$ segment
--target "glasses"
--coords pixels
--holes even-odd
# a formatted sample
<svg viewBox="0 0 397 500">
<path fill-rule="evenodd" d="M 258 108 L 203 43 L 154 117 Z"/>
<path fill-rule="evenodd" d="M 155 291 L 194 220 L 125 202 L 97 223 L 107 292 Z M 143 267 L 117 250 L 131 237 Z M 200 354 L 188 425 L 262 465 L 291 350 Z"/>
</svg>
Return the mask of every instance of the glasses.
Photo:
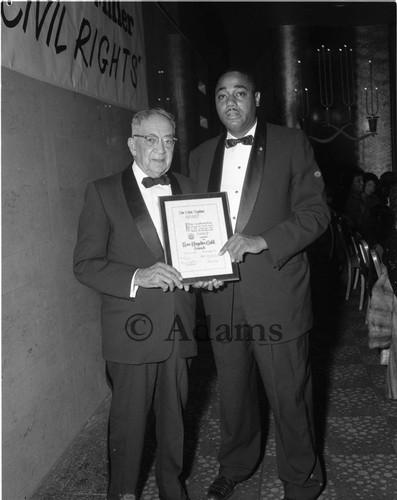
<svg viewBox="0 0 397 500">
<path fill-rule="evenodd" d="M 143 135 L 135 134 L 131 137 L 137 137 L 144 138 L 147 146 L 151 148 L 158 146 L 160 139 L 165 149 L 173 149 L 177 140 L 177 138 L 167 137 L 159 137 L 155 135 Z"/>
</svg>

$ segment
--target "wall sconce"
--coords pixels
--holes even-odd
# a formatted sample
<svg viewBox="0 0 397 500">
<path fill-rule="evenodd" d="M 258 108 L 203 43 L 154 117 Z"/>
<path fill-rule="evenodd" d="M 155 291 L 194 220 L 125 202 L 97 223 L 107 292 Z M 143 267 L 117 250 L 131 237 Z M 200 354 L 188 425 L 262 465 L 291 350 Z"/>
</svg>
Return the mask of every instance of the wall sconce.
<svg viewBox="0 0 397 500">
<path fill-rule="evenodd" d="M 368 122 L 370 131 L 372 136 L 377 135 L 377 121 L 380 116 L 375 116 L 378 112 L 379 107 L 379 103 L 378 88 L 373 86 L 372 60 L 369 60 L 370 84 L 369 89 L 365 87 L 366 103 L 366 109 Z"/>
<path fill-rule="evenodd" d="M 369 128 L 368 132 L 358 137 L 354 136 L 347 132 L 348 127 L 353 126 L 352 117 L 352 110 L 356 103 L 354 88 L 355 84 L 353 66 L 353 51 L 346 46 L 339 48 L 340 77 L 341 101 L 347 110 L 346 123 L 341 126 L 331 123 L 331 110 L 334 103 L 334 95 L 331 50 L 323 45 L 317 51 L 318 80 L 319 92 L 319 97 L 322 108 L 324 108 L 322 125 L 329 128 L 334 132 L 326 138 L 321 138 L 310 135 L 307 137 L 320 143 L 328 143 L 342 135 L 352 141 L 359 141 L 377 135 L 378 105 L 378 89 L 373 85 L 372 62 L 369 60 L 369 71 L 370 75 L 369 88 L 365 88 L 366 100 L 366 109 Z M 298 112 L 298 120 L 302 129 L 307 128 L 310 108 L 309 101 L 309 89 L 303 86 L 302 73 L 302 63 L 298 59 L 298 70 L 299 88 L 295 88 L 295 98 Z"/>
</svg>

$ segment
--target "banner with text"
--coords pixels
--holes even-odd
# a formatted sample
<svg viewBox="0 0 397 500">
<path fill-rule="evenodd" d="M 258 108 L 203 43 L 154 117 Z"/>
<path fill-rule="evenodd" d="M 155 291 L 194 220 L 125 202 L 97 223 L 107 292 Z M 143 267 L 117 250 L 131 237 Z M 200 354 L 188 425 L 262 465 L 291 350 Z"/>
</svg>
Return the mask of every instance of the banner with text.
<svg viewBox="0 0 397 500">
<path fill-rule="evenodd" d="M 6 67 L 31 77 L 125 107 L 137 110 L 147 107 L 146 61 L 144 50 L 144 37 L 141 6 L 141 2 L 98 1 L 72 2 L 7 2 L 1 1 L 2 30 L 2 66 Z"/>
</svg>

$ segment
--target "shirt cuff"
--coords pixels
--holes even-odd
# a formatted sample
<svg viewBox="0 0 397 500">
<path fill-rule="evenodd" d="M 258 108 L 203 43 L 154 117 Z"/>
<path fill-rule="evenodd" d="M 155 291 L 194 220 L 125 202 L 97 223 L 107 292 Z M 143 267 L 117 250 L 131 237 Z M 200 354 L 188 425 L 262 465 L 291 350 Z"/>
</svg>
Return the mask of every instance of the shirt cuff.
<svg viewBox="0 0 397 500">
<path fill-rule="evenodd" d="M 131 281 L 130 294 L 130 298 L 135 298 L 136 296 L 137 291 L 139 287 L 140 286 L 135 285 L 135 276 L 138 269 L 137 269 L 134 274 Z"/>
</svg>

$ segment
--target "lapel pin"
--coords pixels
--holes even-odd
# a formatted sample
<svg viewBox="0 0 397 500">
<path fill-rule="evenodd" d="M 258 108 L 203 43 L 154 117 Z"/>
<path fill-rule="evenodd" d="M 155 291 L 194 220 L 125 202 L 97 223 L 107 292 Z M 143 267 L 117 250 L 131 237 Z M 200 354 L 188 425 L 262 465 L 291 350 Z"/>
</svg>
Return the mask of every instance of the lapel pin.
<svg viewBox="0 0 397 500">
<path fill-rule="evenodd" d="M 258 151 L 262 152 L 263 151 L 263 147 L 261 146 L 259 146 Z"/>
</svg>

